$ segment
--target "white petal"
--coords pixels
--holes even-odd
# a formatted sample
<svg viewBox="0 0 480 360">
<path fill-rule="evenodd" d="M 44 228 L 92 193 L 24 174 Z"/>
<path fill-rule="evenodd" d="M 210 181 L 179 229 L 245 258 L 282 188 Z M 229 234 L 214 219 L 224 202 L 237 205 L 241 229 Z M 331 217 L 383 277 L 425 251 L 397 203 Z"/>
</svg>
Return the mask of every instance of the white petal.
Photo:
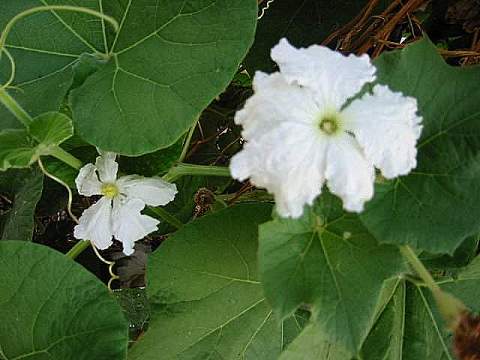
<svg viewBox="0 0 480 360">
<path fill-rule="evenodd" d="M 98 178 L 95 165 L 91 164 L 87 164 L 80 169 L 75 181 L 77 188 L 79 194 L 86 196 L 101 195 L 101 187 L 102 185 Z"/>
<path fill-rule="evenodd" d="M 117 176 L 118 168 L 118 164 L 115 160 L 116 158 L 116 154 L 111 152 L 102 152 L 100 156 L 96 158 L 96 166 L 99 174 L 100 180 L 104 183 L 111 183 L 115 182 Z"/>
<path fill-rule="evenodd" d="M 346 210 L 360 213 L 363 209 L 364 203 L 373 197 L 374 189 L 374 167 L 365 158 L 355 139 L 348 134 L 336 136 L 329 144 L 327 155 L 326 174 L 327 184 L 330 191 L 340 197 L 343 201 L 343 205 Z"/>
<path fill-rule="evenodd" d="M 148 216 L 140 214 L 145 205 L 143 201 L 138 199 L 130 199 L 123 202 L 116 199 L 114 202 L 114 207 L 112 216 L 114 233 L 115 238 L 123 243 L 123 252 L 127 255 L 131 255 L 134 251 L 134 245 L 135 241 L 140 240 L 150 233 L 156 231 L 159 221 Z"/>
<path fill-rule="evenodd" d="M 365 83 L 371 82 L 375 80 L 375 68 L 371 63 L 368 55 L 357 56 L 353 55 L 345 56 L 340 53 L 323 46 L 313 45 L 307 48 L 302 48 L 298 49 L 289 44 L 286 39 L 282 39 L 271 51 L 271 58 L 279 65 L 281 72 L 290 83 L 296 83 L 309 88 L 313 90 L 316 94 L 317 101 L 324 103 L 329 103 L 336 109 L 340 109 L 345 103 L 347 99 L 352 97 L 358 93 Z"/>
<path fill-rule="evenodd" d="M 145 204 L 153 206 L 161 206 L 166 204 L 173 200 L 178 191 L 175 184 L 169 183 L 160 178 L 148 178 L 136 175 L 129 175 L 120 178 L 117 182 L 121 193 L 125 195 L 129 198 L 142 200 Z"/>
<path fill-rule="evenodd" d="M 79 225 L 75 226 L 74 231 L 74 235 L 76 239 L 90 240 L 98 248 L 102 250 L 108 248 L 112 243 L 112 238 L 113 234 L 111 220 L 111 215 L 112 209 L 111 200 L 103 196 L 99 201 L 85 210 L 79 220 Z"/>
<path fill-rule="evenodd" d="M 243 126 L 242 136 L 248 140 L 262 136 L 274 127 L 285 122 L 301 123 L 310 126 L 316 121 L 321 114 L 322 109 L 315 102 L 313 98 L 313 93 L 307 89 L 294 85 L 288 84 L 285 79 L 280 73 L 276 73 L 269 75 L 260 72 L 256 72 L 253 83 L 255 94 L 248 99 L 243 109 L 237 112 L 235 118 L 236 123 Z"/>
<path fill-rule="evenodd" d="M 400 93 L 393 92 L 383 85 L 376 85 L 373 90 L 373 95 L 367 94 L 351 103 L 343 112 L 347 128 L 354 133 L 367 158 L 378 168 L 386 178 L 393 178 L 397 176 L 406 174 L 416 167 L 416 158 L 417 152 L 416 145 L 422 131 L 421 117 L 417 116 L 417 104 L 416 99 L 404 96 Z"/>
<path fill-rule="evenodd" d="M 233 177 L 240 180 L 250 178 L 252 183 L 257 186 L 264 187 L 275 196 L 277 211 L 281 216 L 297 218 L 301 216 L 305 205 L 311 205 L 316 197 L 320 194 L 324 179 L 324 173 L 325 167 L 324 163 L 326 146 L 328 142 L 327 138 L 321 135 L 320 131 L 312 127 L 306 127 L 301 124 L 285 122 L 269 129 L 264 129 L 267 133 L 252 133 L 250 141 L 246 143 L 243 150 L 232 158 L 230 168 Z"/>
</svg>

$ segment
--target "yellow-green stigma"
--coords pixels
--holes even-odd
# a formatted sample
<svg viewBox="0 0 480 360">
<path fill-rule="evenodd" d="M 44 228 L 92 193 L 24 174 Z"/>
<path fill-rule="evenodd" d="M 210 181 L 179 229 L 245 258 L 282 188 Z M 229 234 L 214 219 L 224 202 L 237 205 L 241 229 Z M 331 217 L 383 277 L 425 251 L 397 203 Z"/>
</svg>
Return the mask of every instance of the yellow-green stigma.
<svg viewBox="0 0 480 360">
<path fill-rule="evenodd" d="M 101 190 L 102 194 L 106 197 L 112 199 L 118 195 L 119 193 L 118 187 L 114 184 L 110 183 L 105 183 L 107 184 L 103 184 Z"/>
<path fill-rule="evenodd" d="M 326 116 L 321 119 L 319 126 L 320 130 L 321 130 L 328 135 L 332 135 L 336 133 L 339 129 L 339 125 L 338 120 L 335 116 Z"/>
</svg>

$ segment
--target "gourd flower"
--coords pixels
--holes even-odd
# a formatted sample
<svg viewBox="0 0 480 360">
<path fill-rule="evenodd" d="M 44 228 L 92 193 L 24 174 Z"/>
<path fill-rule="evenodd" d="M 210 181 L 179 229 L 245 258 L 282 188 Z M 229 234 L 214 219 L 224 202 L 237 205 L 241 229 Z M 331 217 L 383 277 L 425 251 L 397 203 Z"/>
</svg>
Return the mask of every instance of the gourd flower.
<svg viewBox="0 0 480 360">
<path fill-rule="evenodd" d="M 77 239 L 90 240 L 98 249 L 107 249 L 112 243 L 114 238 L 123 243 L 123 252 L 127 255 L 131 255 L 134 251 L 134 242 L 157 230 L 159 221 L 141 213 L 146 205 L 157 206 L 165 205 L 174 199 L 177 192 L 175 184 L 171 184 L 159 178 L 147 178 L 136 175 L 123 176 L 117 179 L 118 164 L 115 160 L 116 154 L 107 152 L 97 157 L 95 164 L 88 164 L 81 168 L 76 179 L 76 184 L 79 194 L 86 196 L 103 195 L 98 201 L 83 212 L 78 224 L 74 230 L 74 235 Z"/>
<path fill-rule="evenodd" d="M 416 165 L 416 145 L 422 130 L 421 117 L 417 115 L 417 100 L 392 91 L 385 85 L 374 85 L 372 91 L 358 96 L 364 85 L 375 81 L 375 69 L 367 55 L 358 56 L 352 55 L 346 56 L 319 45 L 297 49 L 283 39 L 271 50 L 271 57 L 278 64 L 280 71 L 269 75 L 261 72 L 256 72 L 253 84 L 254 94 L 235 116 L 235 122 L 243 127 L 242 135 L 246 142 L 243 149 L 232 158 L 230 167 L 233 177 L 241 181 L 249 178 L 254 185 L 265 188 L 275 196 L 277 211 L 281 216 L 297 218 L 302 215 L 304 206 L 311 205 L 326 183 L 330 191 L 340 197 L 346 210 L 354 212 L 362 212 L 365 202 L 372 198 L 374 193 L 375 168 L 379 169 L 384 177 L 388 179 L 409 173 Z"/>
</svg>

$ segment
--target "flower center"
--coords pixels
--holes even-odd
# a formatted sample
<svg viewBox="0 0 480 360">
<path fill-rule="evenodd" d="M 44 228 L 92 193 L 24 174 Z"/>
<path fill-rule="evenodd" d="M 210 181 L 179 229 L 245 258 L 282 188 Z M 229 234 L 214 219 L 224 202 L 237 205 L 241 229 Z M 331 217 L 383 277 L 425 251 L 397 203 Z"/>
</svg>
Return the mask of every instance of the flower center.
<svg viewBox="0 0 480 360">
<path fill-rule="evenodd" d="M 320 130 L 321 130 L 328 135 L 332 135 L 336 133 L 339 129 L 339 123 L 337 117 L 333 116 L 326 116 L 321 119 L 319 126 Z"/>
<path fill-rule="evenodd" d="M 107 184 L 103 184 L 101 190 L 102 194 L 106 197 L 112 199 L 118 195 L 119 194 L 119 190 L 117 186 L 115 184 L 111 183 L 105 183 Z"/>
</svg>

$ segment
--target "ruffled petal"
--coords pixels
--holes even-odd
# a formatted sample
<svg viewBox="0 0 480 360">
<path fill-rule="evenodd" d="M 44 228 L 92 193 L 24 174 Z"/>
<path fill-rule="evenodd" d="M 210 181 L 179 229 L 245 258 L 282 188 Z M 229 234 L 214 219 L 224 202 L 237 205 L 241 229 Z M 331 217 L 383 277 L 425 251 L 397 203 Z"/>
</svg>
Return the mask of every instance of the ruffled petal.
<svg viewBox="0 0 480 360">
<path fill-rule="evenodd" d="M 127 255 L 131 255 L 134 251 L 135 241 L 142 239 L 147 235 L 157 230 L 157 226 L 159 221 L 146 215 L 142 215 L 141 212 L 145 205 L 143 201 L 139 199 L 127 199 L 125 202 L 115 198 L 112 217 L 113 219 L 113 233 L 115 238 L 123 243 L 123 252 Z"/>
<path fill-rule="evenodd" d="M 324 104 L 329 104 L 334 109 L 338 110 L 345 104 L 346 100 L 357 94 L 366 83 L 374 81 L 375 68 L 371 63 L 368 55 L 357 56 L 352 54 L 347 56 L 323 46 L 313 45 L 307 48 L 294 48 L 286 39 L 282 39 L 271 51 L 271 57 L 279 66 L 282 74 L 290 84 L 299 84 L 313 90 L 316 95 L 316 100 Z"/>
<path fill-rule="evenodd" d="M 298 124 L 285 122 L 273 128 L 265 129 L 266 133 L 252 133 L 251 139 L 245 144 L 244 149 L 232 158 L 230 166 L 232 176 L 240 181 L 250 178 L 251 182 L 257 186 L 266 188 L 269 192 L 274 194 L 277 211 L 281 216 L 297 218 L 301 216 L 305 205 L 311 205 L 316 197 L 320 194 L 324 182 L 325 160 L 325 151 L 328 141 L 327 137 L 322 136 L 319 130 L 312 127 L 308 127 Z"/>
<path fill-rule="evenodd" d="M 325 172 L 328 187 L 332 193 L 340 197 L 343 201 L 343 205 L 346 210 L 356 212 L 362 212 L 364 203 L 372 198 L 374 193 L 374 178 L 375 174 L 373 164 L 368 162 L 355 140 L 349 135 L 345 134 L 334 137 L 330 142 L 327 152 L 326 173 Z"/>
<path fill-rule="evenodd" d="M 101 195 L 101 187 L 102 185 L 98 178 L 95 165 L 91 164 L 87 164 L 80 169 L 75 181 L 77 188 L 79 194 L 86 196 Z"/>
<path fill-rule="evenodd" d="M 128 175 L 117 180 L 117 185 L 121 193 L 132 199 L 141 199 L 145 204 L 153 206 L 161 206 L 166 204 L 173 200 L 178 191 L 175 184 L 169 183 L 160 178 L 148 178 L 137 175 Z"/>
<path fill-rule="evenodd" d="M 111 246 L 113 233 L 112 228 L 111 219 L 112 207 L 111 200 L 103 196 L 99 201 L 85 210 L 79 220 L 79 225 L 75 226 L 74 231 L 74 237 L 78 239 L 89 240 L 98 248 L 103 250 Z"/>
<path fill-rule="evenodd" d="M 281 123 L 289 122 L 303 124 L 306 126 L 312 126 L 321 114 L 322 109 L 313 101 L 313 94 L 309 90 L 296 85 L 290 85 L 279 72 L 269 75 L 259 72 L 257 72 L 254 78 L 253 85 L 255 94 L 247 100 L 244 108 L 236 113 L 235 120 L 236 123 L 243 126 L 242 134 L 245 139 L 249 140 L 263 135 Z"/>
<path fill-rule="evenodd" d="M 115 160 L 116 158 L 116 154 L 111 152 L 101 152 L 100 156 L 96 158 L 96 166 L 99 174 L 100 180 L 104 183 L 111 183 L 115 182 L 117 176 L 118 168 L 118 164 Z"/>
<path fill-rule="evenodd" d="M 376 85 L 373 90 L 373 94 L 367 94 L 351 103 L 342 113 L 345 119 L 347 128 L 353 132 L 367 159 L 380 169 L 384 177 L 392 178 L 409 173 L 416 165 L 417 150 L 416 145 L 422 130 L 421 117 L 417 116 L 417 104 L 416 99 L 404 96 L 400 93 L 392 92 L 388 87 L 381 85 Z"/>
</svg>

